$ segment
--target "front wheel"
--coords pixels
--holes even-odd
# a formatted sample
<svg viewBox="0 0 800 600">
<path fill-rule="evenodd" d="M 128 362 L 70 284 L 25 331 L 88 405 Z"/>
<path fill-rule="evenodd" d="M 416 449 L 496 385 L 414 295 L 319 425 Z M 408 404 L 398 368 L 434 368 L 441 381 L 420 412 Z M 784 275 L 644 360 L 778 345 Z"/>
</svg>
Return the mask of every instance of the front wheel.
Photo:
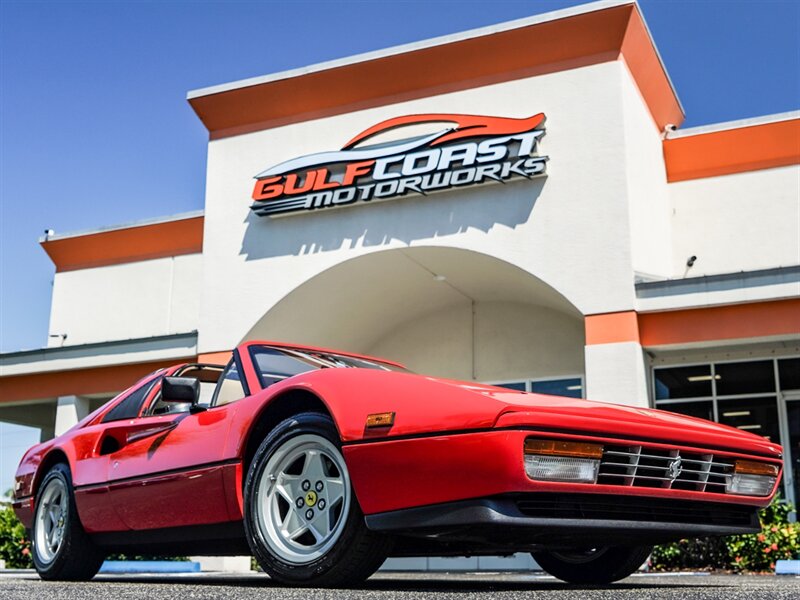
<svg viewBox="0 0 800 600">
<path fill-rule="evenodd" d="M 36 495 L 36 505 L 32 536 L 33 562 L 40 577 L 45 580 L 84 581 L 91 579 L 99 570 L 104 560 L 104 553 L 92 543 L 80 522 L 75 504 L 70 471 L 66 464 L 56 464 L 44 477 Z"/>
<path fill-rule="evenodd" d="M 636 571 L 647 559 L 652 551 L 652 546 L 612 546 L 568 551 L 539 551 L 531 553 L 535 561 L 549 574 L 568 583 L 583 584 L 607 584 L 623 579 Z"/>
<path fill-rule="evenodd" d="M 361 583 L 381 565 L 388 553 L 390 541 L 387 537 L 368 530 L 353 490 L 335 426 L 329 417 L 315 413 L 305 413 L 284 420 L 264 440 L 256 453 L 248 470 L 245 486 L 245 528 L 250 546 L 259 564 L 270 577 L 290 585 L 339 587 Z"/>
</svg>

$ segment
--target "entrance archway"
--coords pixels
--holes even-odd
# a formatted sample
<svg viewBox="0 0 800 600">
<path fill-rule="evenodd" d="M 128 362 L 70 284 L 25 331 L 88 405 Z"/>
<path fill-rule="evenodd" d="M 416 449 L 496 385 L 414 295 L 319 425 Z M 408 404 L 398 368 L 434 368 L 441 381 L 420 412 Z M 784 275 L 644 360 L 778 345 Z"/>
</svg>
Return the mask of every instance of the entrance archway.
<svg viewBox="0 0 800 600">
<path fill-rule="evenodd" d="M 581 313 L 551 286 L 510 263 L 474 251 L 439 247 L 415 247 L 380 251 L 348 260 L 320 273 L 285 296 L 254 325 L 244 339 L 267 339 L 319 345 L 376 355 L 402 362 L 417 372 L 445 377 L 490 382 L 583 375 L 584 369 L 584 325 Z"/>
</svg>

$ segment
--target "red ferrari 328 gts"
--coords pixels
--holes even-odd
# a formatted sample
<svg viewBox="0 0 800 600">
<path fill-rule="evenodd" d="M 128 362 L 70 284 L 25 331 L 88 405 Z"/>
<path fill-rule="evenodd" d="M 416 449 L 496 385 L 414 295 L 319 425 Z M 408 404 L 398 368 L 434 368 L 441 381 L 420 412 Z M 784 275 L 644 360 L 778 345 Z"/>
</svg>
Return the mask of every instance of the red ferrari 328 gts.
<svg viewBox="0 0 800 600">
<path fill-rule="evenodd" d="M 711 422 L 660 411 L 512 391 L 491 386 L 416 375 L 389 361 L 342 352 L 272 342 L 247 342 L 237 348 L 229 365 L 183 364 L 150 374 L 59 437 L 29 449 L 16 473 L 14 509 L 31 534 L 35 566 L 43 579 L 78 580 L 94 577 L 107 552 L 189 555 L 253 554 L 269 576 L 288 585 L 349 586 L 368 578 L 388 556 L 504 555 L 529 551 L 544 569 L 562 580 L 579 583 L 607 583 L 627 577 L 643 563 L 654 544 L 692 536 L 758 532 L 757 509 L 770 503 L 782 474 L 781 447 L 763 438 Z"/>
</svg>

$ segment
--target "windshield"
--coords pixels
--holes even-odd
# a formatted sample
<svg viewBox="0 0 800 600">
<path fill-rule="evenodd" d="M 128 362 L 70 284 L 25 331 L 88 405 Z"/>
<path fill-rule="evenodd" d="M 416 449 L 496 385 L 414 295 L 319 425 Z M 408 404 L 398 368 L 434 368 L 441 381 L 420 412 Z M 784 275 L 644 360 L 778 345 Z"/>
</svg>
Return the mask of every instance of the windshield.
<svg viewBox="0 0 800 600">
<path fill-rule="evenodd" d="M 340 355 L 333 353 L 261 346 L 254 346 L 249 349 L 263 389 L 289 377 L 309 371 L 326 368 L 362 368 L 379 370 L 408 372 L 407 370 L 397 366 L 377 361 Z"/>
</svg>

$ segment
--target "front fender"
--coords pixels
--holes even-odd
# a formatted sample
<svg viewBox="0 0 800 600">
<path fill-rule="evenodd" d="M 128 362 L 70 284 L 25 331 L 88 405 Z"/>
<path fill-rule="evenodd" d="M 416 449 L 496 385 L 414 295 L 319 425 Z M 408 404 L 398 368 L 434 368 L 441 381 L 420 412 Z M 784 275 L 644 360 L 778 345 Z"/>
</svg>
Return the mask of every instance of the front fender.
<svg viewBox="0 0 800 600">
<path fill-rule="evenodd" d="M 315 395 L 324 403 L 334 420 L 343 443 L 383 437 L 415 435 L 433 432 L 470 430 L 491 428 L 506 405 L 498 398 L 493 397 L 493 388 L 476 384 L 472 386 L 413 374 L 365 369 L 326 369 L 298 375 L 269 388 L 271 398 L 292 390 L 304 390 Z M 395 412 L 394 424 L 390 427 L 366 429 L 366 421 L 369 414 Z M 497 393 L 501 395 L 506 391 L 497 389 Z"/>
</svg>

